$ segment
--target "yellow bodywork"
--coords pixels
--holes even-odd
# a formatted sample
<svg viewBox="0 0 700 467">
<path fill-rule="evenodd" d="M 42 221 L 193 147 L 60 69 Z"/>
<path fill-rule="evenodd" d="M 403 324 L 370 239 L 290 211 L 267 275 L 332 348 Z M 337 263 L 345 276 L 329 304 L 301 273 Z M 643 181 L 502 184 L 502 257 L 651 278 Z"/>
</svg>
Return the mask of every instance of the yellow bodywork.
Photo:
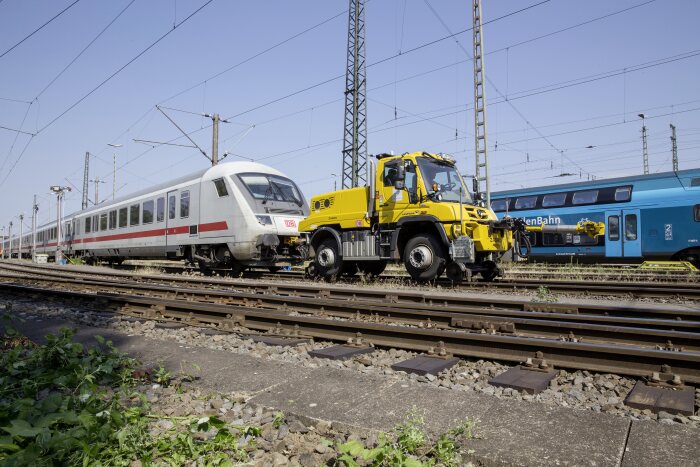
<svg viewBox="0 0 700 467">
<path fill-rule="evenodd" d="M 381 175 L 386 164 L 397 160 L 410 161 L 416 166 L 417 192 L 425 195 L 430 191 L 425 185 L 416 158 L 425 157 L 423 152 L 418 152 L 399 156 L 382 158 L 377 162 L 374 203 L 370 206 L 370 187 L 362 187 L 345 189 L 314 196 L 310 203 L 310 215 L 298 225 L 301 232 L 312 232 L 321 227 L 338 227 L 342 230 L 357 229 L 368 229 L 370 225 L 370 216 L 375 215 L 381 226 L 391 225 L 414 216 L 430 216 L 442 224 L 449 240 L 464 235 L 471 236 L 476 252 L 505 252 L 512 247 L 512 231 L 494 228 L 489 224 L 498 219 L 490 209 L 463 203 L 460 217 L 460 204 L 456 202 L 442 202 L 425 199 L 412 203 L 406 190 L 398 190 L 391 186 L 382 186 Z M 432 155 L 431 157 L 440 160 L 442 156 Z"/>
</svg>

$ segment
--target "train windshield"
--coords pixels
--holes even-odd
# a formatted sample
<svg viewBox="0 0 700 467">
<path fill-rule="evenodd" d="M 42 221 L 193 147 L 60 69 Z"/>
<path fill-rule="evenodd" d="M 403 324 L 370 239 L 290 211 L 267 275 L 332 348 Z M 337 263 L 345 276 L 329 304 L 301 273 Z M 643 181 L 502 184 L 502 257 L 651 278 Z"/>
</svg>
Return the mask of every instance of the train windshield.
<svg viewBox="0 0 700 467">
<path fill-rule="evenodd" d="M 441 160 L 424 157 L 418 157 L 417 160 L 425 185 L 431 194 L 440 194 L 442 201 L 460 202 L 460 189 L 462 202 L 468 204 L 472 202 L 472 198 L 461 177 L 454 165 L 445 162 Z"/>
<path fill-rule="evenodd" d="M 295 203 L 300 207 L 303 203 L 302 198 L 296 185 L 290 180 L 286 178 L 269 174 L 250 173 L 248 174 L 240 174 L 239 177 L 255 199 L 270 200 Z"/>
</svg>

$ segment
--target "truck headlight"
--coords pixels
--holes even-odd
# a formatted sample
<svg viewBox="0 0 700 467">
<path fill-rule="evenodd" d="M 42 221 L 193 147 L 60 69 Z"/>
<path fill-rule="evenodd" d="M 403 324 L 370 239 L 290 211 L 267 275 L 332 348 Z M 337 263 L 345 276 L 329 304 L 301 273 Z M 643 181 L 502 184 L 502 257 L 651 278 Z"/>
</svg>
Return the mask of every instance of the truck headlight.
<svg viewBox="0 0 700 467">
<path fill-rule="evenodd" d="M 270 216 L 262 215 L 256 215 L 256 218 L 261 225 L 270 225 L 272 224 L 272 220 Z"/>
</svg>

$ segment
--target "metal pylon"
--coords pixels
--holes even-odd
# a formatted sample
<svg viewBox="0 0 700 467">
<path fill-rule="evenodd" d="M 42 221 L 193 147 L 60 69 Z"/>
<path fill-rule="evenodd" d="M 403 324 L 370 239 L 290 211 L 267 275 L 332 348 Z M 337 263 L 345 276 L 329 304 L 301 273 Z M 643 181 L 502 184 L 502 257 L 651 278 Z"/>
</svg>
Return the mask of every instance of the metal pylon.
<svg viewBox="0 0 700 467">
<path fill-rule="evenodd" d="M 365 0 L 350 0 L 349 15 L 347 58 L 345 100 L 345 119 L 342 176 L 342 188 L 348 188 L 366 185 L 367 143 L 366 75 L 365 54 Z"/>
<path fill-rule="evenodd" d="M 89 170 L 89 159 L 90 155 L 87 151 L 85 155 L 83 184 L 82 201 L 81 205 L 83 210 L 87 209 L 88 205 L 88 192 Z"/>
<path fill-rule="evenodd" d="M 475 174 L 478 184 L 478 189 L 486 206 L 490 206 L 489 166 L 487 148 L 486 107 L 486 99 L 484 83 L 483 39 L 482 28 L 482 12 L 480 0 L 473 0 L 472 8 L 473 20 L 473 48 L 474 82 L 474 111 L 475 133 Z"/>
<path fill-rule="evenodd" d="M 674 172 L 678 172 L 678 160 L 677 149 L 676 132 L 676 128 L 673 124 L 669 124 L 672 132 L 671 140 L 672 144 L 672 167 Z"/>
</svg>

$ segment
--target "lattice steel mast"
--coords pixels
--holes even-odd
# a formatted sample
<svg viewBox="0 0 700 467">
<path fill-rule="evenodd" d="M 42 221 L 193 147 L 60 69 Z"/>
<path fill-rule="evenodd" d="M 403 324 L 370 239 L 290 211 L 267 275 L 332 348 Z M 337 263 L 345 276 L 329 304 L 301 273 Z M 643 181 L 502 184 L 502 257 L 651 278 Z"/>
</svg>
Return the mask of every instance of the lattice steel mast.
<svg viewBox="0 0 700 467">
<path fill-rule="evenodd" d="M 673 124 L 669 124 L 672 132 L 671 140 L 672 144 L 672 166 L 674 172 L 678 172 L 678 160 L 677 149 L 676 132 L 676 128 Z"/>
<path fill-rule="evenodd" d="M 83 184 L 82 201 L 81 205 L 83 210 L 87 209 L 88 205 L 88 193 L 89 171 L 89 159 L 90 155 L 87 151 L 85 155 Z"/>
<path fill-rule="evenodd" d="M 345 119 L 342 176 L 342 188 L 348 188 L 366 185 L 367 142 L 366 74 L 365 45 L 365 0 L 350 0 L 349 15 L 345 99 Z"/>
<path fill-rule="evenodd" d="M 479 193 L 486 206 L 490 206 L 489 166 L 487 148 L 486 107 L 486 99 L 484 83 L 483 39 L 482 28 L 482 9 L 480 0 L 473 0 L 472 8 L 473 24 L 473 57 L 474 79 L 474 112 L 475 134 L 475 174 Z"/>
</svg>

